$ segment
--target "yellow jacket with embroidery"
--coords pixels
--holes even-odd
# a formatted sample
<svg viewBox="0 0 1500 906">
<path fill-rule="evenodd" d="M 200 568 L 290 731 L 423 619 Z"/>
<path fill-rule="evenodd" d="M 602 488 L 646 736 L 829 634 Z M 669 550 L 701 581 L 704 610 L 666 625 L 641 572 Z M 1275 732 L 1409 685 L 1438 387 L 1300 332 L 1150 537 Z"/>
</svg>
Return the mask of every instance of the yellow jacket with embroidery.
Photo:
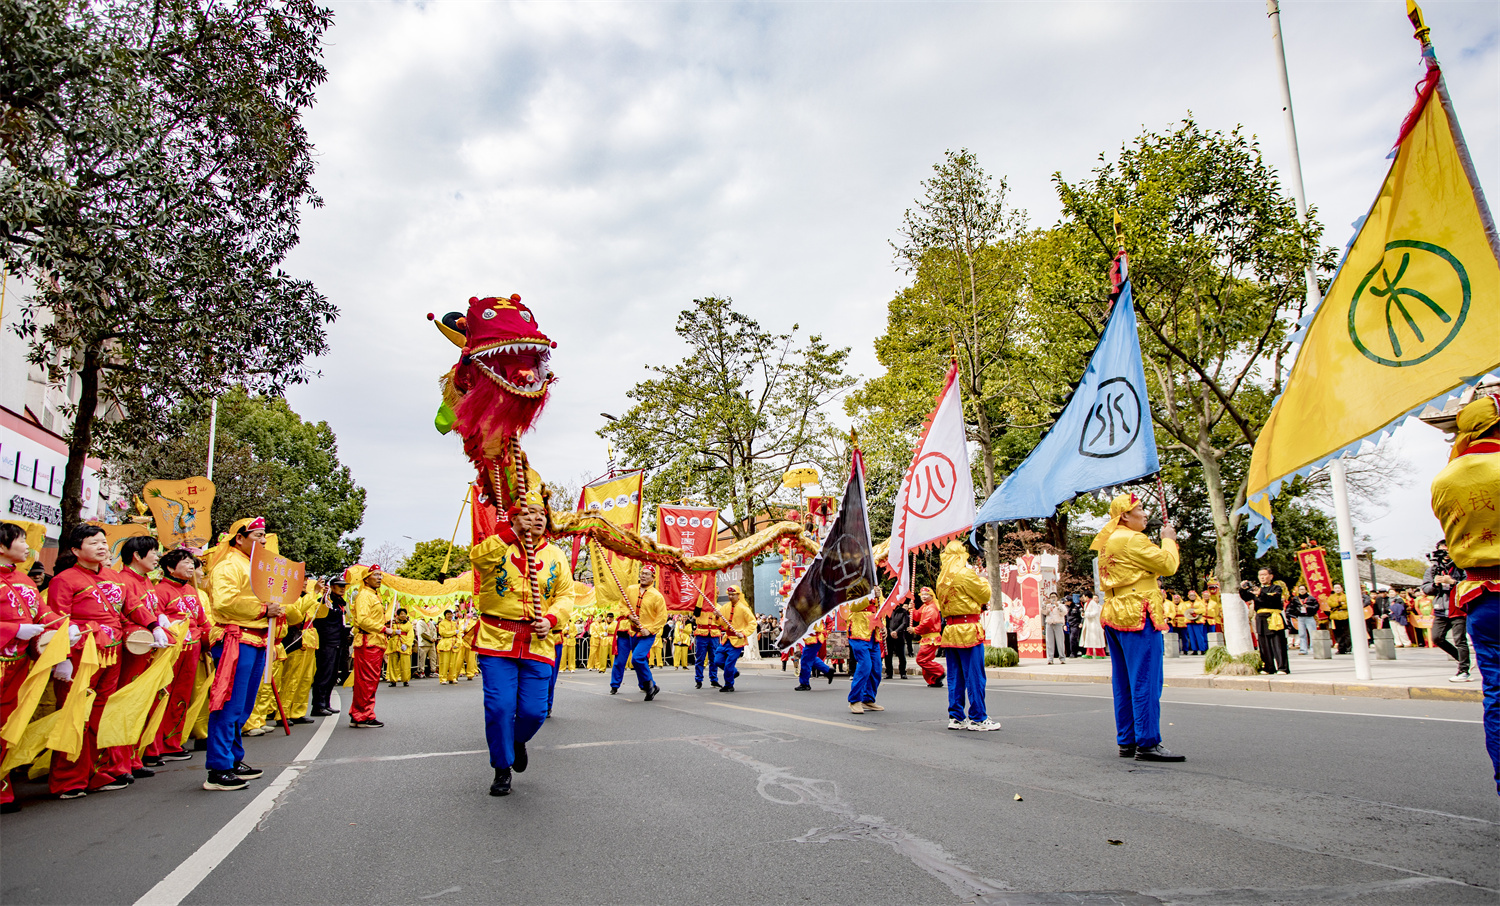
<svg viewBox="0 0 1500 906">
<path fill-rule="evenodd" d="M 738 648 L 743 648 L 749 638 L 757 629 L 757 623 L 754 612 L 742 599 L 739 603 L 731 605 L 730 626 L 742 635 L 736 636 L 728 632 L 724 633 L 724 642 Z"/>
<path fill-rule="evenodd" d="M 386 646 L 386 639 L 383 633 L 386 619 L 386 606 L 377 592 L 366 586 L 361 588 L 348 602 L 346 614 L 352 635 L 352 647 L 378 647 L 384 650 Z"/>
<path fill-rule="evenodd" d="M 213 572 L 211 580 L 211 608 L 216 625 L 234 624 L 250 628 L 266 628 L 269 622 L 265 614 L 266 606 L 255 595 L 251 580 L 251 566 L 249 557 L 236 548 L 231 547 Z"/>
<path fill-rule="evenodd" d="M 524 553 L 498 536 L 491 536 L 473 547 L 470 552 L 470 561 L 477 575 L 476 606 L 481 617 L 470 641 L 477 653 L 554 663 L 554 647 L 550 637 L 552 631 L 537 632 L 527 627 L 529 621 L 544 617 L 555 627 L 560 618 L 556 610 L 559 603 L 571 603 L 574 592 L 573 580 L 566 557 L 553 545 L 545 543 L 535 555 L 539 563 L 537 582 L 541 600 L 528 606 L 532 591 L 525 572 Z"/>
<path fill-rule="evenodd" d="M 626 588 L 626 594 L 632 602 L 637 602 L 636 609 L 641 628 L 640 632 L 634 632 L 629 620 L 629 610 L 622 602 L 615 627 L 616 632 L 630 633 L 636 637 L 642 637 L 658 634 L 667 621 L 667 609 L 664 597 L 657 588 L 653 586 L 642 593 L 638 584 L 632 584 Z"/>
<path fill-rule="evenodd" d="M 940 553 L 941 571 L 934 590 L 940 614 L 949 621 L 940 634 L 940 642 L 943 647 L 970 648 L 982 644 L 984 639 L 982 626 L 977 618 L 986 608 L 991 598 L 991 589 L 988 582 L 969 566 L 967 550 L 962 541 L 952 541 Z"/>
<path fill-rule="evenodd" d="M 1159 548 L 1142 533 L 1121 525 L 1111 534 L 1099 560 L 1100 579 L 1105 595 L 1100 619 L 1103 625 L 1117 630 L 1132 631 L 1144 628 L 1148 609 L 1155 629 L 1164 630 L 1168 625 L 1167 605 L 1157 582 L 1158 577 L 1174 575 L 1178 567 L 1179 557 L 1176 541 L 1166 539 Z"/>
</svg>

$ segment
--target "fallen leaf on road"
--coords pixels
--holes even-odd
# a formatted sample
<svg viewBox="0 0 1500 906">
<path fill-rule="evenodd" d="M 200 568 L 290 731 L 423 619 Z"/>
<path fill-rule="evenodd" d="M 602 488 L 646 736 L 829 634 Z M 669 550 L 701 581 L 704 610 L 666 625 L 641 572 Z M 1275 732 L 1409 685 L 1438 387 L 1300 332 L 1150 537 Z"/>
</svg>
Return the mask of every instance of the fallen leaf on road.
<svg viewBox="0 0 1500 906">
<path fill-rule="evenodd" d="M 1122 845 L 1124 841 L 1120 840 L 1112 839 L 1107 840 L 1108 844 L 1117 846 Z"/>
<path fill-rule="evenodd" d="M 1023 801 L 1021 795 L 1016 793 L 1013 797 L 1015 801 Z"/>
</svg>

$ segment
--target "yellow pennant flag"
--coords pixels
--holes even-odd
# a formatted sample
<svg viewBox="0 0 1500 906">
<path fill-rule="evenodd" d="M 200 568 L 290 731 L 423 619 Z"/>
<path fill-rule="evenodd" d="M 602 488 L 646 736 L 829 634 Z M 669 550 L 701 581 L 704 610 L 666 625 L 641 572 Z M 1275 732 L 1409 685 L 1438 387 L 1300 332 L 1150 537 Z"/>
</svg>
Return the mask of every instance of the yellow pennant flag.
<svg viewBox="0 0 1500 906">
<path fill-rule="evenodd" d="M 40 656 L 32 665 L 18 692 L 16 704 L 11 714 L 0 731 L 0 738 L 9 746 L 15 746 L 26 731 L 55 666 L 68 657 L 70 649 L 69 636 L 70 619 L 65 617 L 60 625 L 55 628 L 57 632 L 42 650 Z"/>
<path fill-rule="evenodd" d="M 86 637 L 82 654 L 65 702 L 55 713 L 59 715 L 46 737 L 45 746 L 63 754 L 70 759 L 75 759 L 81 750 L 85 725 L 91 713 L 96 694 L 91 686 L 92 680 L 100 665 L 100 659 L 93 634 L 89 633 Z"/>
<path fill-rule="evenodd" d="M 1276 542 L 1270 523 L 1270 500 L 1283 482 L 1358 449 L 1362 442 L 1452 391 L 1500 367 L 1500 238 L 1483 197 L 1436 60 L 1428 49 L 1423 53 L 1429 69 L 1415 106 L 1404 122 L 1392 163 L 1379 194 L 1349 248 L 1323 303 L 1308 323 L 1296 361 L 1252 452 L 1248 484 L 1249 516 L 1262 552 Z"/>
<path fill-rule="evenodd" d="M 141 739 L 152 708 L 158 703 L 159 693 L 171 683 L 176 661 L 181 651 L 181 635 L 171 647 L 159 649 L 155 654 L 152 663 L 138 677 L 122 688 L 111 694 L 102 712 L 98 732 L 98 745 L 102 748 L 121 746 L 136 746 Z"/>
<path fill-rule="evenodd" d="M 185 749 L 206 703 L 215 676 L 212 659 L 206 654 L 200 658 L 198 673 L 195 683 L 195 690 L 183 720 L 181 733 L 174 737 L 177 749 Z"/>
<path fill-rule="evenodd" d="M 600 516 L 611 524 L 635 531 L 640 529 L 644 472 L 634 471 L 622 475 L 598 480 L 584 487 L 579 506 L 580 511 Z M 624 614 L 627 609 L 623 599 L 623 590 L 638 581 L 639 563 L 609 551 L 593 541 L 588 541 L 588 547 L 598 605 L 602 609 L 618 615 Z"/>
</svg>

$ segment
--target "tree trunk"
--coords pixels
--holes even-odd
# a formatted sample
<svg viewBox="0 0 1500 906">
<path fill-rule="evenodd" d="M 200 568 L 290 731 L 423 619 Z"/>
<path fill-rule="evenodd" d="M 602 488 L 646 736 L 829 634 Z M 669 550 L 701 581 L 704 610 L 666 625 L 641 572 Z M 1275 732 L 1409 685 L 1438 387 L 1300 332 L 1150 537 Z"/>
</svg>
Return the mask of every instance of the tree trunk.
<svg viewBox="0 0 1500 906">
<path fill-rule="evenodd" d="M 1203 470 L 1205 485 L 1216 535 L 1217 575 L 1220 582 L 1226 645 L 1231 654 L 1240 654 L 1251 650 L 1247 609 L 1238 594 L 1239 575 L 1237 535 L 1226 504 L 1220 464 L 1204 443 L 1193 451 Z"/>
<path fill-rule="evenodd" d="M 1065 556 L 1068 552 L 1067 539 L 1069 518 L 1067 514 L 1060 512 L 1056 512 L 1051 516 L 1047 517 L 1045 521 L 1045 541 L 1053 547 L 1059 555 Z"/>
<path fill-rule="evenodd" d="M 92 427 L 97 413 L 100 365 L 98 348 L 91 346 L 84 351 L 83 364 L 79 371 L 80 385 L 80 397 L 77 404 L 74 424 L 69 439 L 69 447 L 61 500 L 62 515 L 59 542 L 60 553 L 67 550 L 67 538 L 73 527 L 81 521 L 83 474 L 92 443 Z"/>
</svg>

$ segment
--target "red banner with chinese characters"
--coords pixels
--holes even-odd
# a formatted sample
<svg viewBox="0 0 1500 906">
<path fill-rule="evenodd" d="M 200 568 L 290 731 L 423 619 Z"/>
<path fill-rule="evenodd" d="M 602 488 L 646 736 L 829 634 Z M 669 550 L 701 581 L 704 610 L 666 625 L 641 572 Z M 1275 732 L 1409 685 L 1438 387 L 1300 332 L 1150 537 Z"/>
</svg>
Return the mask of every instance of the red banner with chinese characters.
<svg viewBox="0 0 1500 906">
<path fill-rule="evenodd" d="M 1320 602 L 1327 596 L 1333 593 L 1331 577 L 1328 572 L 1325 557 L 1325 550 L 1315 547 L 1297 550 L 1297 556 L 1302 573 L 1311 595 Z"/>
<path fill-rule="evenodd" d="M 265 545 L 257 545 L 253 550 L 251 561 L 251 578 L 254 591 L 258 599 L 265 603 L 277 602 L 285 606 L 293 603 L 303 595 L 305 584 L 305 564 L 288 559 L 272 552 Z"/>
<path fill-rule="evenodd" d="M 658 507 L 657 539 L 662 543 L 679 548 L 692 557 L 713 553 L 716 549 L 718 514 L 717 508 L 695 507 L 663 504 Z M 704 573 L 693 579 L 674 569 L 664 569 L 660 581 L 660 588 L 670 611 L 691 611 L 702 600 L 694 589 L 694 582 L 710 602 L 716 598 L 716 573 Z"/>
</svg>

